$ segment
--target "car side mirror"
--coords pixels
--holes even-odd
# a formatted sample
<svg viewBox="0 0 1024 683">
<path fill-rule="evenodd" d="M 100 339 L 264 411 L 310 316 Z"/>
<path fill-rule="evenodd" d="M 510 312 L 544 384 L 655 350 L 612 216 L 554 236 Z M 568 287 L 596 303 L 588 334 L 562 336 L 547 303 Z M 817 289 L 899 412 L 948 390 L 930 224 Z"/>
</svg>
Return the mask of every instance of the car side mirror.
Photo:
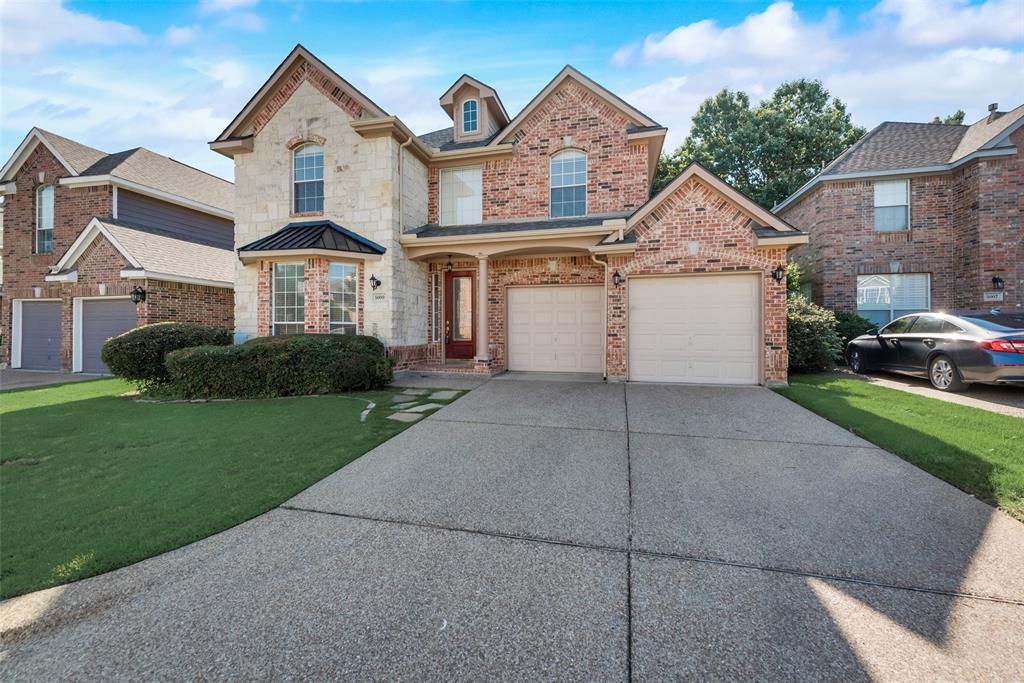
<svg viewBox="0 0 1024 683">
<path fill-rule="evenodd" d="M 879 334 L 879 330 L 876 328 L 871 328 L 865 333 L 868 335 L 877 337 Z"/>
</svg>

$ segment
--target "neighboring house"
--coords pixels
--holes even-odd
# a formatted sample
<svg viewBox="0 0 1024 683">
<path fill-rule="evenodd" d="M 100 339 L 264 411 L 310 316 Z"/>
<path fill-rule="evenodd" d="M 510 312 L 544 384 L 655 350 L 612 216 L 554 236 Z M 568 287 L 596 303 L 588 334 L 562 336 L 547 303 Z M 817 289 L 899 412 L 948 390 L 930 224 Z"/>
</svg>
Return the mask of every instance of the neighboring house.
<svg viewBox="0 0 1024 683">
<path fill-rule="evenodd" d="M 0 190 L 4 196 L 2 344 L 0 360 L 16 368 L 95 372 L 106 371 L 98 352 L 106 339 L 140 324 L 173 320 L 233 327 L 233 184 L 140 147 L 111 155 L 34 127 L 2 169 Z"/>
<path fill-rule="evenodd" d="M 419 136 L 298 45 L 210 147 L 234 159 L 237 199 L 235 233 L 237 251 L 235 328 L 237 337 L 291 333 L 364 333 L 382 338 L 400 367 L 488 374 L 505 370 L 601 373 L 613 379 L 750 384 L 784 382 L 787 376 L 785 285 L 782 275 L 788 249 L 807 238 L 700 166 L 692 165 L 654 199 L 648 194 L 667 129 L 568 65 L 520 113 L 510 117 L 494 88 L 464 74 L 440 98 L 440 106 L 453 120 L 453 127 Z"/>
<path fill-rule="evenodd" d="M 955 125 L 885 122 L 864 136 L 803 187 L 776 207 L 774 212 L 810 235 L 809 243 L 795 252 L 815 301 L 836 311 L 855 311 L 881 325 L 902 314 L 925 310 L 986 309 L 994 307 L 1017 309 L 1024 305 L 1024 234 L 1021 223 L 1024 208 L 1024 106 L 1002 113 L 992 104 L 988 116 L 971 125 Z"/>
</svg>

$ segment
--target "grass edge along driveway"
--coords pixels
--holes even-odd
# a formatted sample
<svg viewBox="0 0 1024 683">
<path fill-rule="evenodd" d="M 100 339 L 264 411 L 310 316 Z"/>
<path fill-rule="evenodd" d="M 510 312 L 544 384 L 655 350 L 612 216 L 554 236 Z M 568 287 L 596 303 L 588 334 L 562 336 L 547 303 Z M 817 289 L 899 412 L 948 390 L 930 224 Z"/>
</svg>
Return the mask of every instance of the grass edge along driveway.
<svg viewBox="0 0 1024 683">
<path fill-rule="evenodd" d="M 837 377 L 833 375 L 792 375 L 789 388 L 780 388 L 777 392 L 804 407 L 984 501 L 997 506 L 1020 521 L 1024 521 L 1024 420 L 876 385 L 858 379 Z"/>
<path fill-rule="evenodd" d="M 5 598 L 103 573 L 204 538 L 268 511 L 407 428 L 408 424 L 387 419 L 395 390 L 338 395 L 201 403 L 150 403 L 124 398 L 130 386 L 118 379 L 107 379 L 0 393 L 3 463 L 0 467 L 0 513 L 3 540 L 0 557 L 0 597 Z M 367 405 L 365 398 L 378 404 L 363 423 L 358 418 Z"/>
</svg>

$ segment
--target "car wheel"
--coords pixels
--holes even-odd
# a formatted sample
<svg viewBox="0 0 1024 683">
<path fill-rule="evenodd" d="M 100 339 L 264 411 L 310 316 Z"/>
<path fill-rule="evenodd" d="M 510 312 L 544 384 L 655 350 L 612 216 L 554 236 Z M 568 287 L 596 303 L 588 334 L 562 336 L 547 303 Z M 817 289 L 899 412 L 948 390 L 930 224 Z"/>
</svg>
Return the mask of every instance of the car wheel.
<svg viewBox="0 0 1024 683">
<path fill-rule="evenodd" d="M 959 372 L 954 362 L 947 356 L 943 355 L 939 355 L 932 359 L 929 365 L 929 378 L 933 387 L 941 391 L 954 392 L 963 391 L 967 389 L 967 385 L 961 380 Z"/>
<path fill-rule="evenodd" d="M 848 354 L 848 364 L 851 370 L 856 374 L 863 374 L 868 370 L 864 361 L 863 354 L 858 348 L 852 348 Z"/>
</svg>

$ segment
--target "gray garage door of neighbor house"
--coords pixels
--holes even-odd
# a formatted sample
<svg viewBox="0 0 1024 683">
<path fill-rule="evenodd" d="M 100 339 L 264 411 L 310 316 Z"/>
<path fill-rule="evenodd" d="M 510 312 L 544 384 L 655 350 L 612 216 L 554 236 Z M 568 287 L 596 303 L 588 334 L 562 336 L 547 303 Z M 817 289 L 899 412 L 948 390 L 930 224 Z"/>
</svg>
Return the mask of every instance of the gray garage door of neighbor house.
<svg viewBox="0 0 1024 683">
<path fill-rule="evenodd" d="M 47 302 L 21 302 L 20 339 L 20 367 L 25 369 L 42 370 L 60 370 L 61 364 L 61 303 L 57 301 Z"/>
<path fill-rule="evenodd" d="M 82 371 L 88 373 L 109 373 L 108 369 L 100 358 L 101 349 L 105 341 L 111 337 L 116 336 L 136 326 L 136 306 L 130 299 L 110 299 L 108 300 L 83 300 L 81 315 L 82 328 L 81 335 Z"/>
</svg>

